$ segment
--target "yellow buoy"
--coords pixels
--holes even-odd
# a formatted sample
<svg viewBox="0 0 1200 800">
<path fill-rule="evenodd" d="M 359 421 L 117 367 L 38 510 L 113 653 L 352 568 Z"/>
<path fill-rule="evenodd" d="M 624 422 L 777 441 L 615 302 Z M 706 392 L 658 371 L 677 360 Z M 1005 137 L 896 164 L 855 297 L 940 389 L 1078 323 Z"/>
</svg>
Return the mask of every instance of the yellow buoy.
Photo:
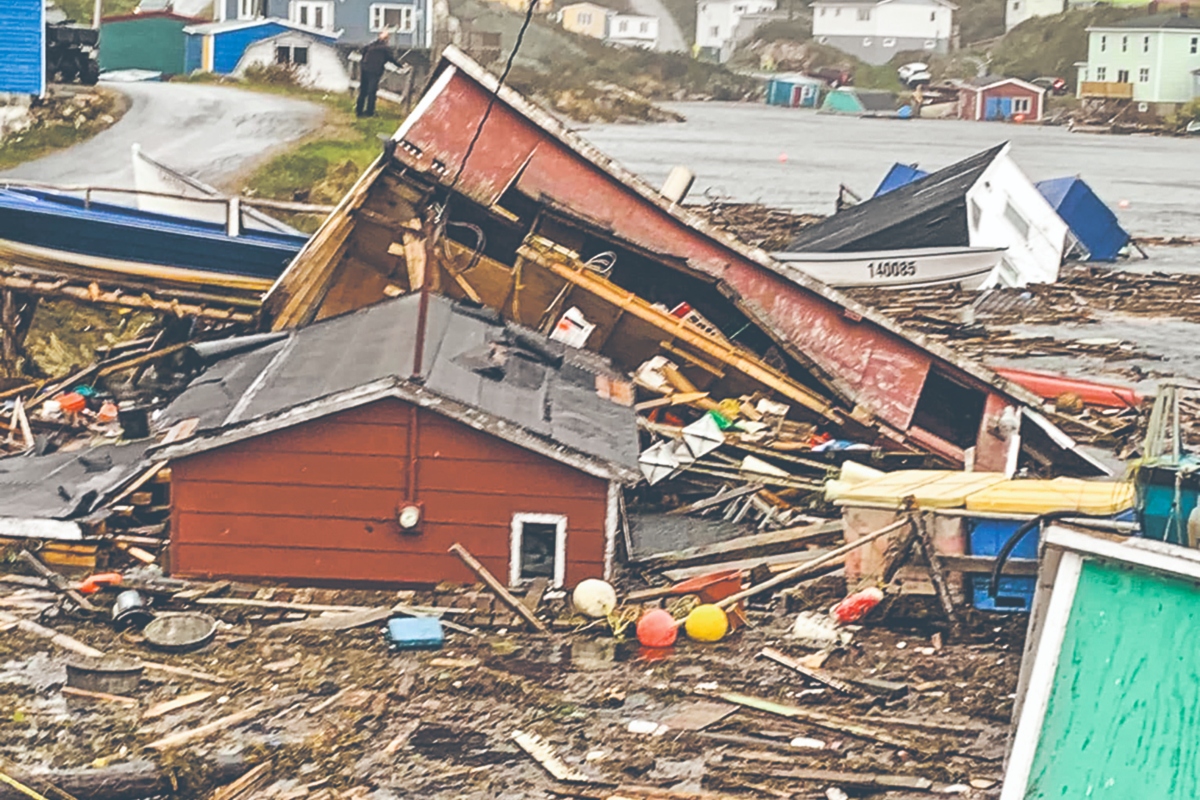
<svg viewBox="0 0 1200 800">
<path fill-rule="evenodd" d="M 685 630 L 690 639 L 703 642 L 715 642 L 721 640 L 728 631 L 729 625 L 726 613 L 716 605 L 710 604 L 704 604 L 696 607 L 690 612 L 685 621 Z"/>
</svg>

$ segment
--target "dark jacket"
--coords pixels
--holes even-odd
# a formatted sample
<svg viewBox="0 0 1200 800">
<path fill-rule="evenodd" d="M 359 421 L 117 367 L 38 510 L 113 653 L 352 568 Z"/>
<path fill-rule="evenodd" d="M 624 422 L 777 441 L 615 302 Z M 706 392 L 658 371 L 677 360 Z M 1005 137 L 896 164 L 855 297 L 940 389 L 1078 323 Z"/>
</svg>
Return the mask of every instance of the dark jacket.
<svg viewBox="0 0 1200 800">
<path fill-rule="evenodd" d="M 361 68 L 362 73 L 379 76 L 383 73 L 387 63 L 395 61 L 394 53 L 388 43 L 382 40 L 376 39 L 361 50 L 362 57 Z"/>
</svg>

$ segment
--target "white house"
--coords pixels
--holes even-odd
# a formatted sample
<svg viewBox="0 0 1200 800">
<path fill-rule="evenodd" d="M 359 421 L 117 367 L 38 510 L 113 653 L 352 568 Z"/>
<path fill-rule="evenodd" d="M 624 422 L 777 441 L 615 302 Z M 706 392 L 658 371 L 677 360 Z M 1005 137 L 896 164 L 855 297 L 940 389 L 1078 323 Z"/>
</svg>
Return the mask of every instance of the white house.
<svg viewBox="0 0 1200 800">
<path fill-rule="evenodd" d="M 1006 31 L 1031 18 L 1053 16 L 1063 13 L 1065 9 L 1065 0 L 1006 0 L 1005 21 Z M 1095 4 L 1089 1 L 1089 5 Z"/>
<path fill-rule="evenodd" d="M 698 56 L 722 63 L 728 60 L 737 42 L 736 37 L 740 23 L 744 18 L 759 15 L 768 15 L 777 9 L 777 0 L 699 0 L 697 7 L 696 47 Z"/>
<path fill-rule="evenodd" d="M 615 12 L 609 15 L 605 41 L 614 45 L 643 48 L 652 50 L 657 49 L 659 36 L 659 19 L 655 16 L 619 13 Z"/>
<path fill-rule="evenodd" d="M 947 0 L 818 0 L 811 4 L 813 11 L 813 37 L 817 43 L 830 45 L 873 65 L 885 64 L 901 51 L 923 51 L 943 54 L 949 51 L 954 31 L 953 13 L 958 7 Z"/>
<path fill-rule="evenodd" d="M 294 69 L 297 79 L 305 86 L 323 91 L 338 93 L 348 92 L 351 87 L 351 77 L 346 66 L 335 47 L 316 38 L 300 32 L 288 32 L 252 43 L 245 50 L 233 74 L 241 78 L 251 66 L 289 65 Z"/>
</svg>

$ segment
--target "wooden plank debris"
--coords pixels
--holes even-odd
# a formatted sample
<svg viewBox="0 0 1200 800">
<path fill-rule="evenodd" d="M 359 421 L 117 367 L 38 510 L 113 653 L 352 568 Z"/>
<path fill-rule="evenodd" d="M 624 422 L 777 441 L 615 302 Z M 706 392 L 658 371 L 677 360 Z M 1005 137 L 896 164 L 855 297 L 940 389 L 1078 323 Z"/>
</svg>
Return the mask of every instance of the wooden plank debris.
<svg viewBox="0 0 1200 800">
<path fill-rule="evenodd" d="M 726 541 L 647 556 L 634 562 L 640 567 L 648 569 L 679 568 L 729 560 L 749 558 L 785 553 L 803 549 L 803 544 L 827 540 L 843 531 L 843 524 L 839 519 L 829 522 L 782 529 L 766 533 L 743 536 Z"/>
<path fill-rule="evenodd" d="M 177 732 L 155 740 L 146 745 L 147 749 L 162 751 L 176 748 L 197 740 L 203 739 L 230 728 L 240 725 L 257 717 L 265 710 L 266 706 L 258 706 L 253 708 L 233 713 L 193 729 Z"/>
<path fill-rule="evenodd" d="M 11 623 L 17 628 L 25 632 L 45 639 L 62 648 L 90 658 L 102 658 L 104 653 L 71 637 L 40 625 L 30 620 L 18 618 L 6 612 L 0 611 L 0 623 Z"/>
<path fill-rule="evenodd" d="M 491 589 L 504 604 L 508 606 L 537 630 L 544 634 L 550 634 L 550 629 L 541 620 L 503 586 L 498 579 L 459 543 L 454 543 L 449 550 L 454 553 Z"/>
<path fill-rule="evenodd" d="M 63 576 L 47 567 L 27 550 L 23 549 L 18 554 L 18 559 L 29 566 L 43 578 L 53 590 L 63 595 L 84 611 L 95 613 L 99 611 L 92 603 L 72 587 L 70 583 Z"/>
<path fill-rule="evenodd" d="M 396 614 L 391 607 L 380 607 L 360 611 L 329 613 L 294 622 L 277 624 L 267 630 L 270 635 L 299 632 L 320 632 L 343 631 L 381 622 Z"/>
<path fill-rule="evenodd" d="M 227 679 L 213 674 L 188 668 L 184 668 L 161 663 L 142 660 L 142 664 L 146 669 L 189 678 L 219 685 L 226 684 Z"/>
<path fill-rule="evenodd" d="M 216 790 L 209 796 L 208 800 L 238 800 L 249 796 L 259 788 L 267 779 L 272 766 L 271 762 L 264 762 L 251 769 L 234 781 Z"/>
<path fill-rule="evenodd" d="M 136 698 L 82 689 L 69 686 L 63 686 L 60 691 L 66 695 L 106 702 L 110 702 L 128 706 L 136 706 L 140 704 Z"/>
<path fill-rule="evenodd" d="M 860 738 L 879 742 L 893 747 L 920 752 L 928 752 L 932 749 L 936 749 L 922 743 L 902 738 L 866 725 L 803 708 L 776 703 L 760 698 L 737 693 L 723 693 L 716 695 L 722 700 L 764 712 L 802 720 L 813 725 Z"/>
<path fill-rule="evenodd" d="M 557 780 L 567 783 L 601 784 L 605 782 L 593 779 L 580 771 L 566 764 L 559 756 L 551 744 L 536 734 L 516 730 L 512 732 L 512 737 L 519 747 L 529 755 Z"/>
<path fill-rule="evenodd" d="M 858 695 L 862 693 L 852 685 L 840 680 L 823 670 L 809 668 L 798 660 L 778 650 L 769 647 L 763 649 L 759 655 L 799 673 L 807 678 L 830 688 L 840 693 L 848 695 Z"/>
<path fill-rule="evenodd" d="M 214 691 L 199 691 L 186 694 L 171 700 L 155 704 L 142 713 L 142 720 L 154 719 L 197 704 L 202 702 L 213 696 Z"/>
</svg>

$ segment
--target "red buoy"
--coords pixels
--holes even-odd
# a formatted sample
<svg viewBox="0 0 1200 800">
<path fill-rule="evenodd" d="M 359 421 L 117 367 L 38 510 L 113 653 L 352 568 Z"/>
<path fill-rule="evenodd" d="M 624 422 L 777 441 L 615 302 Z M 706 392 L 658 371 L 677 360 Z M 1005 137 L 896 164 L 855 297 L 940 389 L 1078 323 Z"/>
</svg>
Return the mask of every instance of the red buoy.
<svg viewBox="0 0 1200 800">
<path fill-rule="evenodd" d="M 676 641 L 677 633 L 677 622 L 669 613 L 661 609 L 653 609 L 642 616 L 638 622 L 636 629 L 638 641 L 645 647 L 658 648 L 670 647 Z"/>
</svg>

